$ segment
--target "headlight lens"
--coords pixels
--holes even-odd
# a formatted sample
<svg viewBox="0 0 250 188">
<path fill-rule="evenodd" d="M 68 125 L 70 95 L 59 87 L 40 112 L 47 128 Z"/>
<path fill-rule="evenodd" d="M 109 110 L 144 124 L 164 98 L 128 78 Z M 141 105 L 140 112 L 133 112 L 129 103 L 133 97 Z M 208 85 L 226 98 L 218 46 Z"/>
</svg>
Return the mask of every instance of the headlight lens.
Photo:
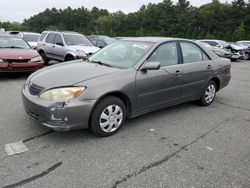
<svg viewBox="0 0 250 188">
<path fill-rule="evenodd" d="M 40 55 L 35 57 L 34 57 L 29 61 L 32 62 L 39 62 L 43 60 L 41 56 Z"/>
<path fill-rule="evenodd" d="M 75 52 L 77 56 L 83 56 L 83 57 L 87 56 L 85 52 L 82 50 L 76 50 Z"/>
<path fill-rule="evenodd" d="M 84 90 L 86 90 L 86 87 L 64 87 L 66 88 L 62 88 L 52 89 L 44 92 L 39 96 L 40 98 L 55 101 L 62 101 L 69 100 L 73 98 L 79 97 Z"/>
<path fill-rule="evenodd" d="M 6 62 L 2 59 L 0 59 L 0 61 L 1 63 Z"/>
</svg>

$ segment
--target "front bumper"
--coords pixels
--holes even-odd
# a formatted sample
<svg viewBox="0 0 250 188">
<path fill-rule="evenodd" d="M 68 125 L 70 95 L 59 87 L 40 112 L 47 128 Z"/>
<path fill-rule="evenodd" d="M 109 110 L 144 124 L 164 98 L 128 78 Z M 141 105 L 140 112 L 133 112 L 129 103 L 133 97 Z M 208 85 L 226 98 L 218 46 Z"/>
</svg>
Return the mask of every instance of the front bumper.
<svg viewBox="0 0 250 188">
<path fill-rule="evenodd" d="M 5 63 L 0 63 L 0 72 L 33 72 L 40 69 L 44 67 L 44 63 L 43 62 L 39 62 L 31 63 L 32 62 L 25 63 L 15 62 L 9 63 L 3 62 Z"/>
<path fill-rule="evenodd" d="M 57 102 L 49 101 L 41 99 L 37 96 L 31 95 L 29 91 L 28 85 L 24 85 L 22 89 L 22 98 L 25 111 L 34 119 L 39 122 L 43 125 L 50 128 L 54 129 L 56 131 L 67 131 L 77 129 L 83 129 L 88 128 L 90 115 L 96 100 L 92 100 L 80 101 L 76 99 L 65 102 Z"/>
</svg>

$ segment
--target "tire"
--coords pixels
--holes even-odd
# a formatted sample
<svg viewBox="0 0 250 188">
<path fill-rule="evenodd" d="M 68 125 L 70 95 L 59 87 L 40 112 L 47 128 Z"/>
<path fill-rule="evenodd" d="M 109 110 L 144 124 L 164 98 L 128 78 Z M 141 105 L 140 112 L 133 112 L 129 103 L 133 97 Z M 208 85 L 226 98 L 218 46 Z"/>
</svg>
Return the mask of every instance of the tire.
<svg viewBox="0 0 250 188">
<path fill-rule="evenodd" d="M 94 135 L 98 136 L 99 137 L 107 137 L 112 135 L 119 131 L 125 121 L 126 117 L 126 107 L 122 100 L 116 97 L 110 96 L 103 99 L 97 104 L 92 113 L 90 123 L 90 128 Z"/>
<path fill-rule="evenodd" d="M 198 101 L 201 106 L 207 106 L 211 104 L 214 100 L 216 96 L 217 86 L 217 85 L 212 79 L 206 86 L 199 101 Z"/>
<path fill-rule="evenodd" d="M 76 59 L 72 56 L 67 56 L 65 59 L 66 62 L 69 61 L 75 60 Z"/>
<path fill-rule="evenodd" d="M 247 52 L 244 57 L 244 60 L 249 60 L 250 58 L 250 56 Z"/>
<path fill-rule="evenodd" d="M 40 54 L 44 62 L 44 65 L 47 65 L 45 66 L 49 65 L 49 60 L 46 55 L 45 52 L 41 51 L 43 52 L 40 52 Z"/>
</svg>

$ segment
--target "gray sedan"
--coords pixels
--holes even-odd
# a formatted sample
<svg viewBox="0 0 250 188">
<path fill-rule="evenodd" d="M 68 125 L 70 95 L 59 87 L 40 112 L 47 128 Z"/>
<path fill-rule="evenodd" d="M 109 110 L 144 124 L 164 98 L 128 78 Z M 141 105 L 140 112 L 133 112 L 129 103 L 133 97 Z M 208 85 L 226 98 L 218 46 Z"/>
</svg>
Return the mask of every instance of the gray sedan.
<svg viewBox="0 0 250 188">
<path fill-rule="evenodd" d="M 109 136 L 115 133 L 120 129 L 126 118 L 133 118 L 140 115 L 167 107 L 190 101 L 198 101 L 201 105 L 206 106 L 210 105 L 213 101 L 218 91 L 228 85 L 231 77 L 230 73 L 231 65 L 228 59 L 219 58 L 216 54 L 195 42 L 183 39 L 149 37 L 147 38 L 134 38 L 121 40 L 114 43 L 99 51 L 90 57 L 88 61 L 78 60 L 52 66 L 45 68 L 34 73 L 29 77 L 22 90 L 22 95 L 24 107 L 27 113 L 32 117 L 46 126 L 58 131 L 66 131 L 74 129 L 90 128 L 95 135 L 100 136 Z"/>
</svg>

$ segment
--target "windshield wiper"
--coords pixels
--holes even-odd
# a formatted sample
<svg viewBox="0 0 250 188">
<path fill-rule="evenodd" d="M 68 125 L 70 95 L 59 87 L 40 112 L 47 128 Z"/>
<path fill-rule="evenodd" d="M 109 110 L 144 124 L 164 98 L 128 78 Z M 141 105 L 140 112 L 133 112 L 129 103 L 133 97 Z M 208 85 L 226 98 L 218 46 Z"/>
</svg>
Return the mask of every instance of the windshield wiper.
<svg viewBox="0 0 250 188">
<path fill-rule="evenodd" d="M 94 63 L 101 65 L 109 67 L 114 67 L 112 65 L 103 63 L 104 62 L 98 61 L 93 61 L 93 60 L 89 62 Z"/>
</svg>

